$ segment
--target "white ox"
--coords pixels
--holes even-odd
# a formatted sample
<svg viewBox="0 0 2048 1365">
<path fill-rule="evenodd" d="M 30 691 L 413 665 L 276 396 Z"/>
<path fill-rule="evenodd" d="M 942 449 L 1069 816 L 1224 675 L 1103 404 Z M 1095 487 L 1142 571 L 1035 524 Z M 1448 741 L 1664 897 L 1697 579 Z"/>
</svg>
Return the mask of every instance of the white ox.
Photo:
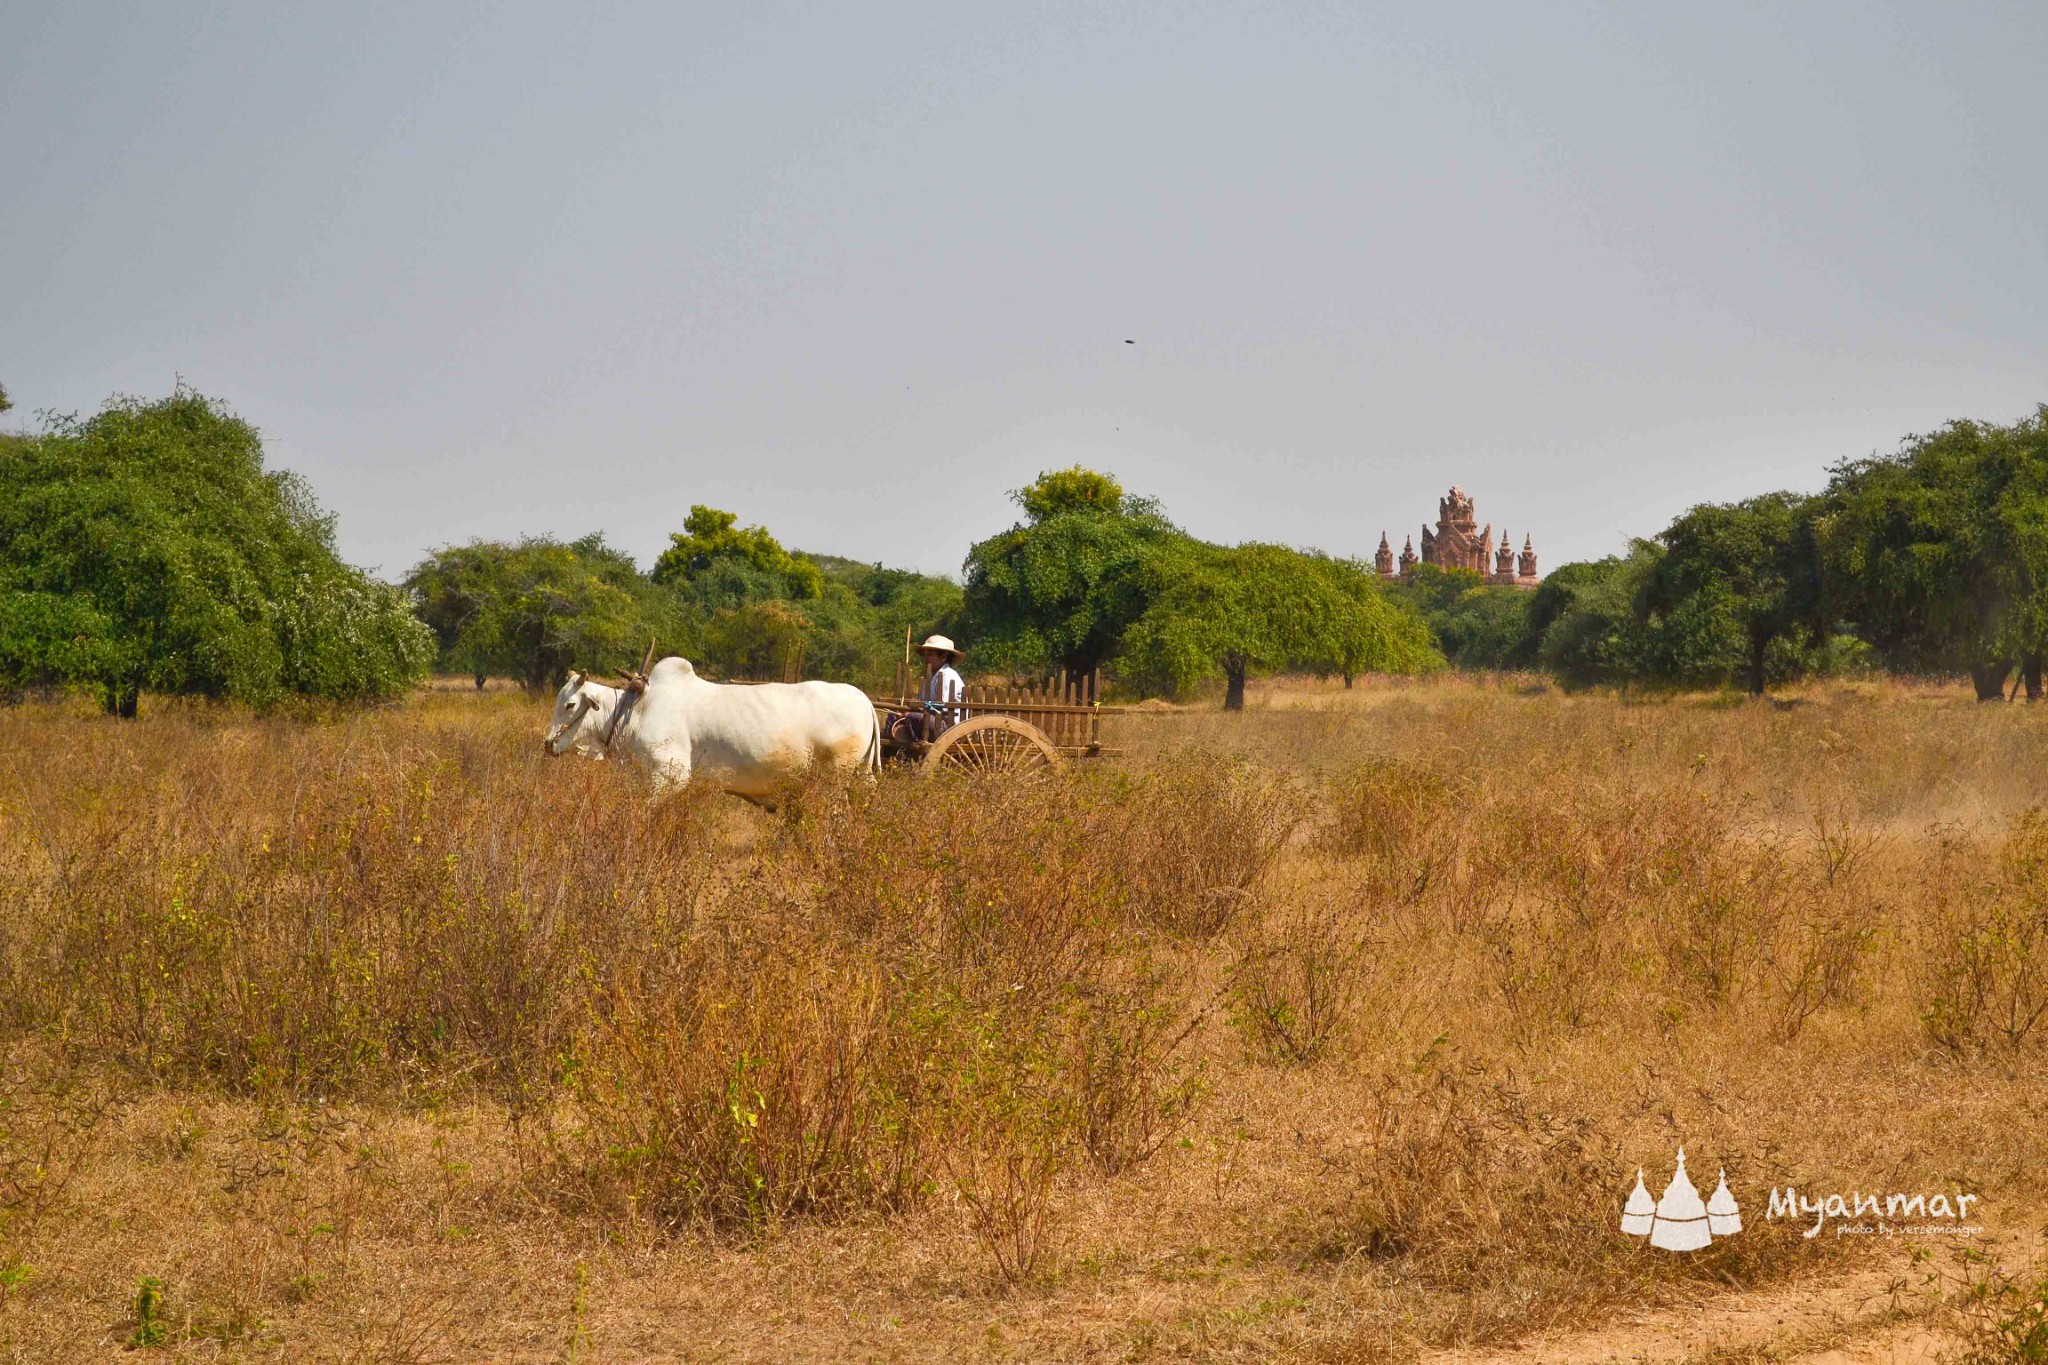
<svg viewBox="0 0 2048 1365">
<path fill-rule="evenodd" d="M 644 692 L 629 701 L 626 691 L 572 673 L 560 692 L 543 748 L 553 757 L 572 751 L 591 758 L 617 757 L 644 764 L 662 786 L 682 786 L 698 775 L 715 781 L 726 791 L 757 802 L 770 801 L 778 788 L 810 771 L 878 772 L 881 758 L 881 729 L 874 707 L 863 691 L 846 684 L 812 681 L 789 684 L 723 685 L 700 679 L 687 659 L 669 656 L 652 667 Z M 614 717 L 623 703 L 628 708 L 613 730 Z"/>
</svg>

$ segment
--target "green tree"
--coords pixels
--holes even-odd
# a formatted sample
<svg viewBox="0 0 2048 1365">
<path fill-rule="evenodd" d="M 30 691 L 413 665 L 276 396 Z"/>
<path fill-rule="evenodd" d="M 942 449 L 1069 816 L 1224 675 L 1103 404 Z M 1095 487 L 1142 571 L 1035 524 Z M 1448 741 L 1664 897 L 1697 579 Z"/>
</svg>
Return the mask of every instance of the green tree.
<svg viewBox="0 0 2048 1365">
<path fill-rule="evenodd" d="M 1113 476 L 1089 470 L 1077 464 L 1069 469 L 1042 473 L 1036 481 L 1013 495 L 1034 523 L 1068 512 L 1093 512 L 1119 516 L 1128 509 L 1125 489 Z"/>
<path fill-rule="evenodd" d="M 819 567 L 826 583 L 819 598 L 797 604 L 810 624 L 804 643 L 806 672 L 811 676 L 854 682 L 879 690 L 892 685 L 907 635 L 917 641 L 935 633 L 959 636 L 960 585 L 950 579 L 825 555 L 809 554 L 801 556 Z"/>
<path fill-rule="evenodd" d="M 2009 427 L 1960 420 L 1931 435 L 1912 438 L 1895 454 L 1837 465 L 1816 523 L 1823 582 L 1830 610 L 1847 620 L 1890 667 L 1966 670 L 1981 701 L 1999 700 L 2015 659 L 2021 663 L 2033 698 L 2040 694 L 2041 662 L 2048 640 L 2048 406 Z"/>
<path fill-rule="evenodd" d="M 788 552 L 763 526 L 738 528 L 734 514 L 700 505 L 692 506 L 683 532 L 672 534 L 670 546 L 659 556 L 650 574 L 654 581 L 707 608 L 731 608 L 766 600 L 814 600 L 822 594 L 825 579 L 817 565 Z"/>
<path fill-rule="evenodd" d="M 1529 661 L 1517 652 L 1525 636 L 1530 591 L 1509 586 L 1489 585 L 1466 590 L 1451 606 L 1428 621 L 1439 648 L 1453 665 L 1466 669 L 1507 669 L 1527 666 Z"/>
<path fill-rule="evenodd" d="M 1119 651 L 1125 631 L 1149 606 L 1144 568 L 1149 555 L 1188 540 L 1149 501 L 1128 497 L 1113 478 L 1077 468 L 1049 473 L 1011 495 L 1026 512 L 1026 521 L 972 546 L 967 558 L 961 629 L 983 663 L 1015 669 L 1058 667 L 1080 676 L 1091 673 Z"/>
<path fill-rule="evenodd" d="M 704 631 L 705 653 L 713 669 L 724 676 L 774 681 L 782 680 L 784 667 L 804 650 L 812 625 L 810 618 L 793 603 L 781 599 L 755 602 L 714 612 Z"/>
<path fill-rule="evenodd" d="M 4 385 L 0 385 L 0 414 L 12 409 L 12 404 L 5 390 Z"/>
<path fill-rule="evenodd" d="M 650 638 L 667 650 L 691 650 L 697 642 L 696 618 L 674 595 L 641 575 L 632 560 L 595 534 L 567 544 L 544 536 L 513 542 L 479 542 L 439 550 L 413 569 L 404 583 L 440 645 L 442 666 L 474 677 L 480 685 L 490 675 L 512 676 L 532 690 L 557 688 L 571 668 L 614 671 L 639 664 Z"/>
<path fill-rule="evenodd" d="M 1443 664 L 1419 616 L 1385 601 L 1372 574 L 1357 564 L 1277 545 L 1255 544 L 1224 548 L 1185 538 L 1148 556 L 1143 571 L 1147 609 L 1128 629 L 1117 668 L 1125 675 L 1158 681 L 1174 691 L 1219 674 L 1226 681 L 1225 709 L 1242 709 L 1248 675 L 1257 670 L 1298 669 L 1315 672 L 1417 672 Z"/>
<path fill-rule="evenodd" d="M 497 599 L 508 590 L 511 579 L 508 562 L 518 547 L 506 543 L 477 541 L 467 545 L 442 547 L 413 568 L 403 581 L 413 598 L 416 612 L 436 636 L 439 668 L 473 677 L 479 691 L 493 673 L 518 673 L 509 663 L 499 641 L 482 627 L 486 611 L 495 610 Z"/>
<path fill-rule="evenodd" d="M 1426 621 L 1438 647 L 1451 664 L 1461 668 L 1494 669 L 1526 665 L 1531 659 L 1517 653 L 1527 633 L 1527 618 L 1532 592 L 1515 587 L 1486 584 L 1483 576 L 1473 570 L 1418 563 L 1412 567 L 1407 581 L 1388 584 L 1385 589 L 1388 599 L 1409 607 Z"/>
<path fill-rule="evenodd" d="M 1658 538 L 1664 548 L 1643 579 L 1637 602 L 1639 613 L 1658 627 L 1645 664 L 1659 679 L 1676 682 L 1717 682 L 1737 674 L 1753 695 L 1763 695 L 1774 658 L 1799 659 L 1798 638 L 1807 632 L 1819 608 L 1819 562 L 1813 534 L 1813 500 L 1791 493 L 1773 493 L 1732 504 L 1702 504 L 1679 517 Z"/>
<path fill-rule="evenodd" d="M 1653 541 L 1631 540 L 1628 554 L 1561 566 L 1530 594 L 1525 638 L 1517 653 L 1529 655 L 1568 688 L 1627 685 L 1644 679 L 1648 631 L 1636 608 L 1642 586 L 1664 551 Z"/>
<path fill-rule="evenodd" d="M 134 716 L 143 689 L 266 703 L 291 692 L 338 699 L 389 697 L 413 685 L 431 662 L 432 640 L 396 591 L 340 561 L 331 528 L 302 481 L 288 472 L 265 470 L 259 433 L 220 404 L 182 387 L 164 401 L 116 399 L 91 419 L 59 418 L 34 437 L 0 443 L 0 684 L 87 684 L 114 715 Z"/>
</svg>

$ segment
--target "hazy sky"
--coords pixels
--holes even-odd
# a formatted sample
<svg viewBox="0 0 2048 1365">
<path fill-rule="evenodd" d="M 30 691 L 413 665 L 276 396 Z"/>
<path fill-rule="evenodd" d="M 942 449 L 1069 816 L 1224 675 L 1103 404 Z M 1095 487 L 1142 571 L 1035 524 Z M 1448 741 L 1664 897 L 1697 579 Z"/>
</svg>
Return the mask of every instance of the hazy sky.
<svg viewBox="0 0 2048 1365">
<path fill-rule="evenodd" d="M 30 422 L 36 409 L 90 412 L 115 390 L 160 397 L 180 374 L 261 427 L 271 459 L 309 475 L 351 558 L 394 576 L 442 542 L 600 528 L 647 563 L 696 501 L 731 509 L 797 547 L 957 574 L 967 545 L 1015 520 L 1005 491 L 1075 461 L 1112 471 L 1205 538 L 1281 540 L 1356 555 L 1417 528 L 1453 480 L 1475 495 L 1480 519 L 1535 538 L 1546 567 L 1611 551 L 1693 503 L 1823 482 L 1824 468 L 1962 414 L 2011 421 L 2048 397 L 2048 4 L 1872 4 L 924 6 L 440 4 L 0 4 L 0 379 Z"/>
</svg>

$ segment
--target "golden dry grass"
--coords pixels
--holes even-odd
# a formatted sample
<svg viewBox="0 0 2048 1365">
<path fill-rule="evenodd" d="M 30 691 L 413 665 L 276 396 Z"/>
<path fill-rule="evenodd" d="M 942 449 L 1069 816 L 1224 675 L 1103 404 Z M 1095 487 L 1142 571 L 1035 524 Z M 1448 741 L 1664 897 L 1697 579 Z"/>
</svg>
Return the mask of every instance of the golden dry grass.
<svg viewBox="0 0 2048 1365">
<path fill-rule="evenodd" d="M 1633 1172 L 1685 1142 L 1704 1185 L 1721 1164 L 1737 1187 L 1973 1189 L 1989 1226 L 2015 1230 L 2040 1208 L 2048 1100 L 2048 831 L 2033 816 L 2048 769 L 2048 715 L 1970 705 L 1956 689 L 1858 684 L 1761 704 L 1568 697 L 1517 679 L 1262 689 L 1248 714 L 1152 710 L 1115 721 L 1131 756 L 1036 788 L 918 783 L 797 791 L 779 815 L 708 796 L 653 800 L 629 771 L 539 756 L 542 707 L 517 695 L 438 693 L 403 709 L 316 722 L 166 706 L 127 726 L 52 707 L 19 709 L 1 772 L 0 1360 L 111 1358 L 139 1339 L 194 1360 L 1394 1359 L 1695 1300 L 1722 1287 L 1818 1283 L 1882 1250 L 1766 1224 L 1689 1257 L 1652 1253 L 1613 1229 Z M 161 1283 L 161 1306 L 137 1315 L 144 1277 Z"/>
</svg>

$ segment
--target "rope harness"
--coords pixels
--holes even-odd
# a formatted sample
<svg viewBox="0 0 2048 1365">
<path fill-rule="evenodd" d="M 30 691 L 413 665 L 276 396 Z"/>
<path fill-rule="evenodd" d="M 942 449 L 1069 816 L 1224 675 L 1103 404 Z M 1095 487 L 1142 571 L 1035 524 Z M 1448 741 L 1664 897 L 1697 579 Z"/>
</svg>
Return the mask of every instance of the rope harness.
<svg viewBox="0 0 2048 1365">
<path fill-rule="evenodd" d="M 608 760 L 611 743 L 627 714 L 640 696 L 644 695 L 648 684 L 648 674 L 653 663 L 656 641 L 652 636 L 640 671 L 627 671 L 619 700 L 601 741 L 601 757 Z"/>
<path fill-rule="evenodd" d="M 612 741 L 627 714 L 640 696 L 644 695 L 647 685 L 647 679 L 644 673 L 628 673 L 618 702 L 602 736 L 600 747 L 602 757 L 608 759 Z"/>
</svg>

